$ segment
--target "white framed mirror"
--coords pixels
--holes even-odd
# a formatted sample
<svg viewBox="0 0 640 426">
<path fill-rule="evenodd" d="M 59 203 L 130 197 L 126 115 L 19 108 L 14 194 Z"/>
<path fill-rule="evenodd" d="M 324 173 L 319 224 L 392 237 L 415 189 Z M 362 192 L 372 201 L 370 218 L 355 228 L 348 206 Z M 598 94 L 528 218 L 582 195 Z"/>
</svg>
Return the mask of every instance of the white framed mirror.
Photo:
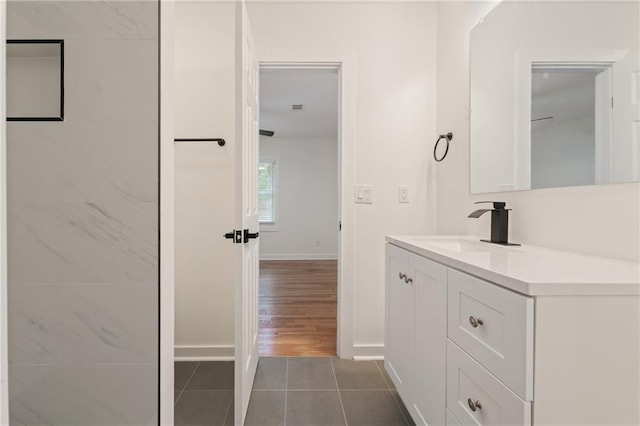
<svg viewBox="0 0 640 426">
<path fill-rule="evenodd" d="M 470 187 L 472 193 L 480 193 L 640 181 L 640 175 L 640 2 L 504 2 L 499 4 L 472 30 L 470 42 L 471 80 L 470 106 L 471 110 L 471 132 Z"/>
</svg>

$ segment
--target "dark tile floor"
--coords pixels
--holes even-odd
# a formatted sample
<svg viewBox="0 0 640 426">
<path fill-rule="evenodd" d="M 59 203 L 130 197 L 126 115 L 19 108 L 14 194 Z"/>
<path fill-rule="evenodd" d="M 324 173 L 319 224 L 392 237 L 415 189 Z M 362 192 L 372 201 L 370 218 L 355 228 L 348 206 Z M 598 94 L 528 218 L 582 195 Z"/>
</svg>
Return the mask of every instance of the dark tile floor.
<svg viewBox="0 0 640 426">
<path fill-rule="evenodd" d="M 234 362 L 175 362 L 175 372 L 174 386 L 175 394 L 175 407 L 174 422 L 175 426 L 192 425 L 233 425 L 233 403 L 234 369 Z"/>
<path fill-rule="evenodd" d="M 355 425 L 370 426 L 414 425 L 384 369 L 382 361 L 365 361 L 357 362 L 332 358 L 260 358 L 245 424 L 261 426 L 279 425 L 292 426 L 320 426 Z M 175 366 L 175 386 L 176 392 L 175 425 L 233 425 L 233 362 L 177 362 Z"/>
</svg>

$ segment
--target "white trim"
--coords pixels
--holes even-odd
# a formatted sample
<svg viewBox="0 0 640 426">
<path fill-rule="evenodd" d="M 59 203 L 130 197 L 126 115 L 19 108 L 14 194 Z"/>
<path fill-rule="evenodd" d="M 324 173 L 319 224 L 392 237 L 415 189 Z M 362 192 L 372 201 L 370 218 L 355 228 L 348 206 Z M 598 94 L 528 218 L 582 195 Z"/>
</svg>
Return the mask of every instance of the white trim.
<svg viewBox="0 0 640 426">
<path fill-rule="evenodd" d="M 613 132 L 613 109 L 611 104 L 612 94 L 612 77 L 613 73 L 611 68 L 608 68 L 596 75 L 595 82 L 595 184 L 611 183 L 613 170 L 612 162 Z"/>
<path fill-rule="evenodd" d="M 384 356 L 383 355 L 369 356 L 358 356 L 354 355 L 353 359 L 355 360 L 353 361 L 373 361 L 384 360 Z"/>
<path fill-rule="evenodd" d="M 175 206 L 174 189 L 174 112 L 173 108 L 174 68 L 174 0 L 159 1 L 160 7 L 160 71 L 161 75 L 160 82 L 161 95 L 160 100 L 160 211 L 160 357 L 160 375 L 159 379 L 160 393 L 160 425 L 174 425 L 174 315 L 175 289 L 174 238 Z"/>
<path fill-rule="evenodd" d="M 369 360 L 380 360 L 384 359 L 384 344 L 371 344 L 367 345 L 355 344 L 353 346 L 353 359 L 358 361 Z"/>
<path fill-rule="evenodd" d="M 355 181 L 356 99 L 356 57 L 354 52 L 347 52 L 339 49 L 326 51 L 316 51 L 308 49 L 305 57 L 291 56 L 287 51 L 279 58 L 260 58 L 260 69 L 337 69 L 339 78 L 339 124 L 338 151 L 339 213 L 339 219 L 342 225 L 342 229 L 339 235 L 338 274 L 337 353 L 340 358 L 352 359 L 354 354 L 353 339 L 353 295 L 354 289 L 353 278 L 354 274 L 353 269 L 355 247 L 355 207 L 351 197 Z"/>
<path fill-rule="evenodd" d="M 6 27 L 6 1 L 1 1 L 0 6 L 0 34 L 2 42 L 0 44 L 0 316 L 0 425 L 9 425 L 8 386 L 8 344 L 7 335 L 8 331 L 7 324 L 7 239 L 6 216 L 7 207 L 6 190 L 6 135 L 5 128 L 6 124 L 5 115 L 5 67 L 6 57 L 5 53 Z"/>
<path fill-rule="evenodd" d="M 338 260 L 339 257 L 337 253 L 319 253 L 299 254 L 301 253 L 293 254 L 267 254 L 260 252 L 260 260 Z"/>
<path fill-rule="evenodd" d="M 175 345 L 174 352 L 176 361 L 234 361 L 235 358 L 234 353 L 234 345 Z"/>
</svg>

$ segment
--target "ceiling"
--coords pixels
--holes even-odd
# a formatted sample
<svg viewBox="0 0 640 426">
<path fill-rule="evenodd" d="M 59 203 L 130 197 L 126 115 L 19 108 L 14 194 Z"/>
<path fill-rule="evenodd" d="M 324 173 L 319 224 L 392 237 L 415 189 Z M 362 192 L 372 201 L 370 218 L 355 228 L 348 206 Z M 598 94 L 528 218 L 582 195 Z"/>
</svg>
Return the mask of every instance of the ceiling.
<svg viewBox="0 0 640 426">
<path fill-rule="evenodd" d="M 302 70 L 280 69 L 262 69 L 260 73 L 260 129 L 275 131 L 276 138 L 336 138 L 338 130 L 338 76 L 337 69 L 312 69 Z M 303 110 L 292 110 L 292 104 L 303 104 Z"/>
</svg>

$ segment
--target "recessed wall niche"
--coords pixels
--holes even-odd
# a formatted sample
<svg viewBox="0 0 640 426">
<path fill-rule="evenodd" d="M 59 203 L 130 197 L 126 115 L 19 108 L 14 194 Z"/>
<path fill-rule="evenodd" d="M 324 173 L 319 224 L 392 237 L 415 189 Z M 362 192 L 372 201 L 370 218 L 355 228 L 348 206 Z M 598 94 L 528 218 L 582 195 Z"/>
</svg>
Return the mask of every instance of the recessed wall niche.
<svg viewBox="0 0 640 426">
<path fill-rule="evenodd" d="M 8 121 L 63 121 L 64 117 L 64 40 L 7 40 L 6 53 L 6 108 Z"/>
</svg>

